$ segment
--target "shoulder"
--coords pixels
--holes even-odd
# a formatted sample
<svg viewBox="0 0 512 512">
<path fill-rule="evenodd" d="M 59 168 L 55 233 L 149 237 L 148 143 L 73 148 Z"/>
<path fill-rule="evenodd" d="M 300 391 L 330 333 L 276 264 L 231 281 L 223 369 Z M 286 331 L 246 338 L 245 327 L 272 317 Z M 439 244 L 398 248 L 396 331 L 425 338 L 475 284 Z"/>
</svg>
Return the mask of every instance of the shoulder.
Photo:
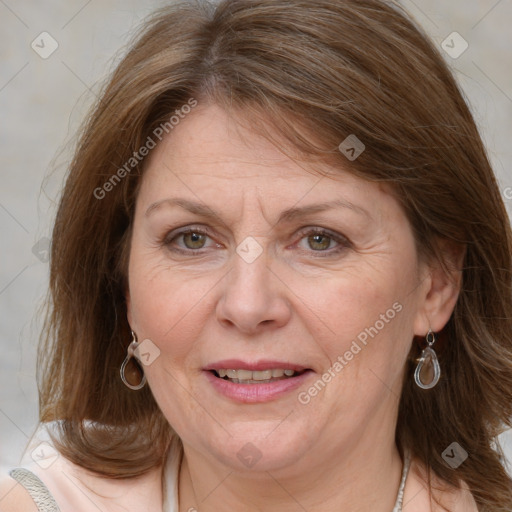
<svg viewBox="0 0 512 512">
<path fill-rule="evenodd" d="M 38 508 L 25 488 L 14 479 L 7 475 L 0 475 L 0 512 L 37 512 Z"/>
<path fill-rule="evenodd" d="M 403 505 L 403 512 L 479 512 L 471 491 L 465 482 L 461 482 L 461 488 L 454 487 L 439 479 L 436 475 L 431 472 L 432 490 L 430 491 L 427 484 L 427 472 L 425 466 L 415 458 L 412 462 L 405 489 Z"/>
<path fill-rule="evenodd" d="M 451 512 L 478 512 L 478 509 L 472 494 L 469 488 L 465 482 L 461 482 L 461 488 L 455 488 L 445 485 L 445 487 L 435 495 L 439 504 L 439 505 L 432 508 L 433 512 L 444 512 L 445 509 Z"/>
<path fill-rule="evenodd" d="M 49 467 L 44 469 L 31 465 L 29 471 L 37 480 L 40 494 L 44 489 L 44 495 L 40 496 L 49 504 L 49 499 L 53 504 L 51 510 L 59 510 L 63 512 L 89 512 L 92 508 L 106 512 L 122 510 L 157 510 L 162 508 L 162 490 L 161 471 L 157 469 L 143 476 L 126 479 L 110 479 L 91 472 L 75 464 L 61 456 Z M 39 512 L 38 506 L 25 487 L 25 482 L 21 483 L 10 476 L 1 476 L 0 481 L 0 512 Z"/>
<path fill-rule="evenodd" d="M 30 468 L 39 478 L 55 501 L 61 512 L 88 512 L 93 509 L 108 512 L 115 510 L 157 510 L 162 508 L 162 489 L 161 468 L 157 468 L 142 476 L 124 479 L 109 478 L 90 471 L 72 462 L 60 454 L 49 467 L 41 468 L 34 465 Z M 4 512 L 1 507 L 0 512 Z"/>
</svg>

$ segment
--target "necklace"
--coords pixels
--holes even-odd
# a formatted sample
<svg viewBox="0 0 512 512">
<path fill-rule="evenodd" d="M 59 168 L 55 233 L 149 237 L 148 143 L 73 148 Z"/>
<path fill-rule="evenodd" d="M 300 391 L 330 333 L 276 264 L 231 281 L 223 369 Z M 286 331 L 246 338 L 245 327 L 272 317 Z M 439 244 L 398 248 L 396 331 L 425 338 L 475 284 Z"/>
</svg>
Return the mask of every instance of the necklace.
<svg viewBox="0 0 512 512">
<path fill-rule="evenodd" d="M 405 485 L 410 466 L 411 458 L 409 451 L 405 449 L 403 466 L 401 480 L 398 492 L 396 501 L 392 512 L 402 512 Z"/>
<path fill-rule="evenodd" d="M 396 500 L 392 512 L 402 512 L 405 486 L 411 463 L 411 456 L 409 451 L 405 450 L 404 455 L 404 459 L 401 479 Z M 169 485 L 170 481 L 174 480 L 174 485 L 171 487 L 174 488 L 174 504 L 170 502 L 168 493 L 164 491 L 164 512 L 179 512 L 178 505 L 178 482 L 179 468 L 181 465 L 181 459 L 176 471 L 172 471 L 168 476 L 166 484 Z M 183 454 L 182 452 L 177 454 L 180 460 Z M 192 483 L 192 490 L 195 497 L 195 491 Z M 167 486 L 165 486 L 166 491 Z M 191 510 L 196 510 L 192 508 Z"/>
</svg>

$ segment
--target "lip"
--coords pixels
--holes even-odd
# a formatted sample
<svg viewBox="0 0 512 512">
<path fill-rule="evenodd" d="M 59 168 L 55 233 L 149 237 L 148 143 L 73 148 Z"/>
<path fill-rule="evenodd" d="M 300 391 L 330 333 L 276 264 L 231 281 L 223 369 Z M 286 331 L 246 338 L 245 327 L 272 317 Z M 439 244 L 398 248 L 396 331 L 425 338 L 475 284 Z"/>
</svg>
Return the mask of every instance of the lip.
<svg viewBox="0 0 512 512">
<path fill-rule="evenodd" d="M 256 363 L 250 363 L 237 360 L 226 360 L 214 363 L 203 370 L 206 379 L 216 392 L 230 399 L 240 403 L 261 403 L 279 399 L 285 396 L 298 388 L 314 373 L 313 370 L 291 363 L 287 363 L 272 361 L 259 361 Z M 304 372 L 299 375 L 280 380 L 274 382 L 257 384 L 246 384 L 234 383 L 216 376 L 211 371 L 215 369 L 242 369 L 255 371 L 268 369 L 272 368 L 277 369 L 288 369 Z"/>
<path fill-rule="evenodd" d="M 261 360 L 254 362 L 248 362 L 236 359 L 231 359 L 227 360 L 222 360 L 208 365 L 203 369 L 208 371 L 222 369 L 240 369 L 254 371 L 261 371 L 269 369 L 277 369 L 301 371 L 308 369 L 307 367 L 292 363 L 272 360 Z"/>
</svg>

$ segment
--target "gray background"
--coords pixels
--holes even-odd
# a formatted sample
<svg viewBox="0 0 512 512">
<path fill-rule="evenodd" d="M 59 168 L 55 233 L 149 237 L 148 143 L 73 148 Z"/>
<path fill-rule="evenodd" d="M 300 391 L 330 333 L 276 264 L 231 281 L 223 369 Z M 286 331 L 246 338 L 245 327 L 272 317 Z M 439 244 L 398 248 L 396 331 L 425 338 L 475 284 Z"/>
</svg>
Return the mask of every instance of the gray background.
<svg viewBox="0 0 512 512">
<path fill-rule="evenodd" d="M 1 157 L 0 220 L 1 239 L 0 270 L 0 472 L 18 464 L 24 447 L 35 428 L 37 419 L 37 392 L 35 384 L 35 355 L 40 323 L 36 314 L 42 304 L 47 283 L 48 267 L 44 253 L 57 198 L 74 140 L 73 136 L 98 90 L 98 86 L 118 60 L 135 26 L 155 7 L 166 3 L 161 1 L 99 0 L 59 2 L 50 0 L 0 0 L 0 153 Z M 439 45 L 455 30 L 469 43 L 469 48 L 457 60 L 446 55 L 466 93 L 489 151 L 509 212 L 512 212 L 512 44 L 512 0 L 414 0 L 404 0 L 404 4 Z M 41 58 L 30 46 L 46 30 L 58 43 L 58 49 L 47 59 Z M 512 436 L 508 433 L 501 438 L 509 457 L 512 461 Z"/>
</svg>

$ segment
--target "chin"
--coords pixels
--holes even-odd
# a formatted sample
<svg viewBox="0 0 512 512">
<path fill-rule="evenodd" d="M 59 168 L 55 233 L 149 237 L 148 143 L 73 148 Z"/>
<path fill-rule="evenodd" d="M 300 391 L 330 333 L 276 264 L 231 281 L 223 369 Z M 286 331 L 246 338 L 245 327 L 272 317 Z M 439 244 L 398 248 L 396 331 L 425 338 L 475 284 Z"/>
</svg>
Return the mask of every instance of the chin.
<svg viewBox="0 0 512 512">
<path fill-rule="evenodd" d="M 221 445 L 208 446 L 207 449 L 214 459 L 221 462 L 226 466 L 238 472 L 257 472 L 275 471 L 295 464 L 307 449 L 307 444 L 304 440 L 304 435 L 296 432 L 296 436 L 289 432 L 283 432 L 279 437 L 275 432 L 269 435 L 267 429 L 264 434 L 256 435 L 237 435 L 230 438 Z"/>
</svg>

